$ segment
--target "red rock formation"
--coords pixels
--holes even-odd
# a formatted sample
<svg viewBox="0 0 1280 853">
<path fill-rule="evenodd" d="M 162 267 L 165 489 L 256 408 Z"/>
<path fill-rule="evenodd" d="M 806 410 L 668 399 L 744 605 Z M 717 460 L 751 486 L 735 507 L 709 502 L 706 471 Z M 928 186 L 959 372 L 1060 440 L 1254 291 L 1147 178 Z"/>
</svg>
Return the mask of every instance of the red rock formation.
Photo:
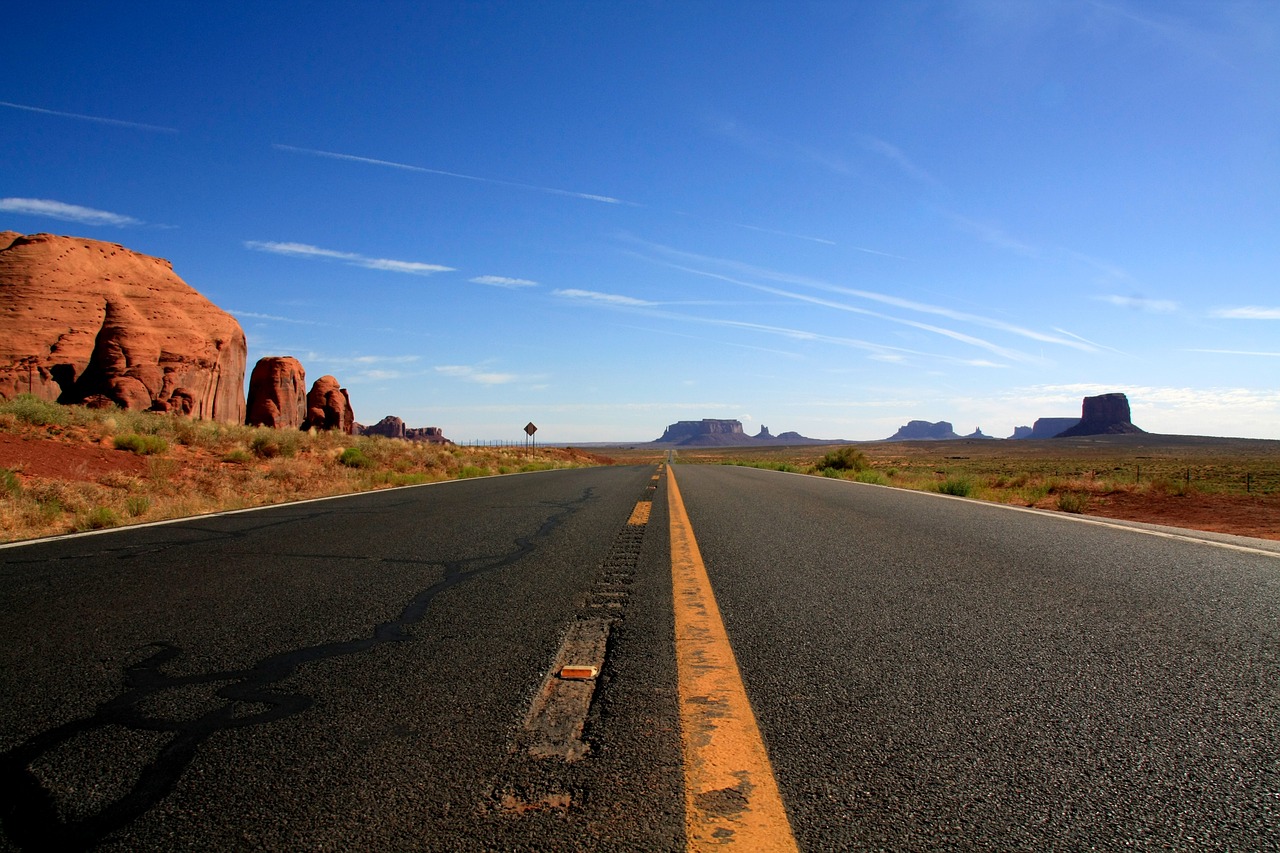
<svg viewBox="0 0 1280 853">
<path fill-rule="evenodd" d="M 307 413 L 303 425 L 303 429 L 339 429 L 348 434 L 352 434 L 354 430 L 354 415 L 346 389 L 340 388 L 335 376 L 325 375 L 316 380 L 307 396 Z"/>
<path fill-rule="evenodd" d="M 178 412 L 202 419 L 241 423 L 245 416 L 244 378 L 247 350 L 244 333 L 237 321 L 182 281 L 166 260 L 135 253 L 117 244 L 46 234 L 26 235 L 0 231 L 0 399 L 28 392 L 52 401 Z"/>
<path fill-rule="evenodd" d="M 405 432 L 405 439 L 412 441 L 416 441 L 433 444 L 453 444 L 443 434 L 442 428 L 438 427 L 423 427 L 421 428 L 407 428 Z"/>
<path fill-rule="evenodd" d="M 1122 393 L 1109 393 L 1093 397 L 1085 397 L 1082 406 L 1082 417 L 1077 425 L 1060 433 L 1056 437 L 1067 437 L 1112 434 L 1141 434 L 1145 431 L 1132 424 L 1130 407 L 1126 395 Z"/>
<path fill-rule="evenodd" d="M 296 429 L 302 426 L 307 414 L 307 394 L 304 368 L 298 360 L 292 357 L 266 357 L 259 360 L 252 371 L 249 384 L 246 424 Z"/>
<path fill-rule="evenodd" d="M 356 433 L 364 435 L 376 435 L 390 438 L 434 444 L 451 444 L 450 440 L 444 437 L 441 427 L 407 428 L 402 419 L 396 416 L 388 415 L 376 424 L 368 426 L 356 426 Z"/>
<path fill-rule="evenodd" d="M 406 437 L 406 428 L 402 419 L 396 416 L 388 415 L 376 424 L 362 428 L 361 434 L 368 435 L 377 435 L 395 439 L 402 439 Z"/>
</svg>

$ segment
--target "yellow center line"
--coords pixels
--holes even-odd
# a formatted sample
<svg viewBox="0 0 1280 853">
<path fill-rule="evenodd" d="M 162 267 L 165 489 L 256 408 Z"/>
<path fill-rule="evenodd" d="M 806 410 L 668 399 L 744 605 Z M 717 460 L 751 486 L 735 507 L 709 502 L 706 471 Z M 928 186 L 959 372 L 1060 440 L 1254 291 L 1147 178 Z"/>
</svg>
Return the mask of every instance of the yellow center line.
<svg viewBox="0 0 1280 853">
<path fill-rule="evenodd" d="M 667 469 L 679 698 L 684 756 L 687 849 L 699 851 L 729 847 L 753 851 L 796 851 L 797 847 L 759 729 L 751 708 L 672 469 Z"/>
</svg>

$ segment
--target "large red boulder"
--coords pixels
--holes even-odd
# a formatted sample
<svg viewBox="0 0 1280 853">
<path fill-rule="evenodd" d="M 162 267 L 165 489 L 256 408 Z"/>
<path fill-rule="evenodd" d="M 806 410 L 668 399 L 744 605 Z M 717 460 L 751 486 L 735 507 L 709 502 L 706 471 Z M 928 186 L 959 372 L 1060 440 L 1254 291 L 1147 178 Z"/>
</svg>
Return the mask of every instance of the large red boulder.
<svg viewBox="0 0 1280 853">
<path fill-rule="evenodd" d="M 310 429 L 340 430 L 351 435 L 354 430 L 354 415 L 346 389 L 340 388 L 338 380 L 330 374 L 319 378 L 313 385 L 307 396 L 307 412 L 303 428 Z"/>
<path fill-rule="evenodd" d="M 180 279 L 168 261 L 133 252 L 117 244 L 49 234 L 24 235 L 0 231 L 0 398 L 8 399 L 24 392 L 62 403 L 114 404 L 126 408 L 177 412 L 199 418 L 241 424 L 245 415 L 244 376 L 247 354 L 245 335 L 238 322 Z"/>
<path fill-rule="evenodd" d="M 304 367 L 296 358 L 285 356 L 281 357 L 264 357 L 257 362 L 250 377 L 248 395 L 246 424 L 253 426 L 267 426 L 279 428 L 300 428 L 306 419 L 307 411 L 307 392 Z"/>
</svg>

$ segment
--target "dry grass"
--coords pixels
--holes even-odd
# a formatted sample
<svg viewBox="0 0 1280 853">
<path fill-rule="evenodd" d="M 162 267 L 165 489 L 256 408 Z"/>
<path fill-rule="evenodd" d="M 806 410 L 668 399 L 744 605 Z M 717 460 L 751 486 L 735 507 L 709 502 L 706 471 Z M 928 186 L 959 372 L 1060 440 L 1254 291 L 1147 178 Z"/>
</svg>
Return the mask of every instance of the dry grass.
<svg viewBox="0 0 1280 853">
<path fill-rule="evenodd" d="M 0 468 L 0 541 L 10 541 L 319 497 L 460 478 L 605 464 L 612 460 L 573 449 L 471 448 L 321 432 L 305 432 L 220 424 L 167 415 L 61 406 L 25 397 L 0 404 L 0 433 L 39 441 L 41 475 L 25 469 L 36 466 L 19 464 Z M 64 474 L 48 470 L 68 448 L 105 448 L 103 463 L 90 470 L 69 463 Z"/>
</svg>

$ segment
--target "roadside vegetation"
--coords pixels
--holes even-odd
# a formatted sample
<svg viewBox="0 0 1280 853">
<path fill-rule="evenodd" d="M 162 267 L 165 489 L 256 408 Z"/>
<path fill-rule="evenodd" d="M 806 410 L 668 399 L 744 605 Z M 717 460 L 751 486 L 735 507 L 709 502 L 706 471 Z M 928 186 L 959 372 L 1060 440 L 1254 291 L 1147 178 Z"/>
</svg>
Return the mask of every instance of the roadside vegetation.
<svg viewBox="0 0 1280 853">
<path fill-rule="evenodd" d="M 308 432 L 223 424 L 172 415 L 64 406 L 24 395 L 0 405 L 0 434 L 24 441 L 37 441 L 42 462 L 66 458 L 65 471 L 34 471 L 35 465 L 0 463 L 0 542 L 312 498 L 453 479 L 608 464 L 608 459 L 573 449 L 460 447 L 327 432 Z"/>
</svg>

